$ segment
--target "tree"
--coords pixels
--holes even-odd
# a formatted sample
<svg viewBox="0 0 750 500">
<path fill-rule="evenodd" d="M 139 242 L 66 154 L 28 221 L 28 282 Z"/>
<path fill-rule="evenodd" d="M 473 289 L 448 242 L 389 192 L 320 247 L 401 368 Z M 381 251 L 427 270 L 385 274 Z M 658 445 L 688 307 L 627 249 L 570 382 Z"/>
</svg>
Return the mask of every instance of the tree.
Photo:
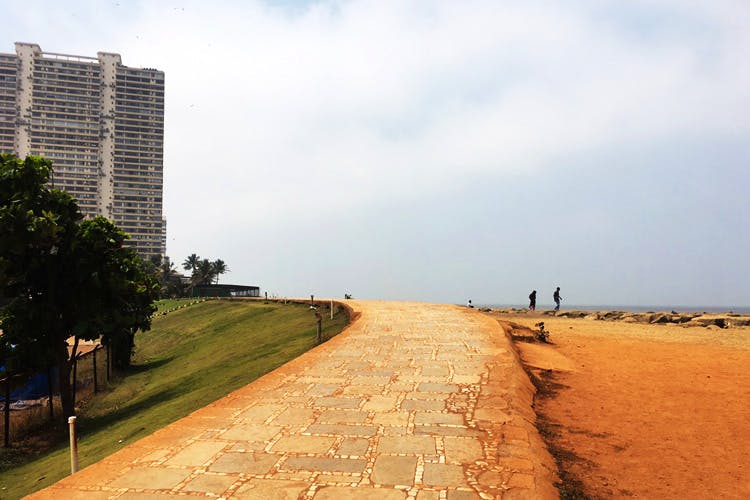
<svg viewBox="0 0 750 500">
<path fill-rule="evenodd" d="M 194 286 L 197 285 L 209 285 L 213 282 L 215 275 L 215 271 L 213 263 L 208 259 L 203 259 L 199 261 L 191 279 Z"/>
<path fill-rule="evenodd" d="M 168 256 L 164 256 L 159 267 L 158 271 L 162 297 L 175 297 L 181 295 L 183 291 L 181 281 L 174 264 Z"/>
<path fill-rule="evenodd" d="M 224 261 L 220 259 L 218 259 L 213 262 L 213 270 L 215 277 L 216 284 L 218 284 L 220 275 L 225 273 L 229 271 L 228 267 Z"/>
<path fill-rule="evenodd" d="M 159 287 L 154 275 L 146 272 L 144 264 L 132 249 L 124 248 L 123 243 L 128 236 L 107 219 L 100 217 L 81 222 L 82 216 L 75 200 L 69 194 L 46 186 L 53 168 L 48 160 L 32 156 L 21 160 L 12 155 L 0 155 L 0 292 L 7 301 L 0 314 L 0 353 L 6 358 L 11 357 L 27 369 L 41 369 L 51 365 L 57 365 L 64 418 L 74 414 L 70 374 L 75 363 L 79 341 L 102 338 L 104 342 L 128 347 L 117 349 L 120 361 L 129 360 L 135 331 L 148 329 L 154 308 L 152 302 L 158 295 Z"/>
<path fill-rule="evenodd" d="M 200 261 L 200 257 L 194 253 L 189 256 L 186 259 L 183 263 L 183 269 L 187 271 L 191 271 L 191 273 L 195 272 Z"/>
</svg>

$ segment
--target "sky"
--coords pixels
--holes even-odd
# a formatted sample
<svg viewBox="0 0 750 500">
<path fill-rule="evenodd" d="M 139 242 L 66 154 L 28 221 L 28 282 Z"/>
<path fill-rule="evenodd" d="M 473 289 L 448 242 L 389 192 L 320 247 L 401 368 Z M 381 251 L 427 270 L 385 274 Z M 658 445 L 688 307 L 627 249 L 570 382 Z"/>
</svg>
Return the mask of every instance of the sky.
<svg viewBox="0 0 750 500">
<path fill-rule="evenodd" d="M 166 72 L 164 212 L 168 220 L 167 255 L 180 264 L 190 253 L 227 262 L 230 271 L 221 282 L 260 286 L 268 295 L 360 298 L 482 304 L 520 304 L 536 288 L 540 308 L 552 303 L 552 291 L 560 285 L 564 305 L 662 305 L 750 307 L 750 6 L 745 0 L 519 1 L 483 0 L 149 1 L 0 1 L 0 52 L 12 53 L 16 41 L 38 43 L 44 51 L 93 56 L 99 51 L 120 53 L 126 66 L 156 68 Z"/>
</svg>

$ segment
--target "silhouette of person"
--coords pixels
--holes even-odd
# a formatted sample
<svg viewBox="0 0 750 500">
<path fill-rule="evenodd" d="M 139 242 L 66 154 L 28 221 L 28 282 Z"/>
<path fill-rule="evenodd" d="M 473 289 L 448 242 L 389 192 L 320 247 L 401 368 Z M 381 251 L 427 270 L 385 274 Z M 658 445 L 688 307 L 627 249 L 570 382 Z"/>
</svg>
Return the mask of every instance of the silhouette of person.
<svg viewBox="0 0 750 500">
<path fill-rule="evenodd" d="M 533 290 L 529 296 L 529 302 L 530 300 L 529 308 L 530 312 L 535 310 L 536 302 L 536 290 Z"/>
<path fill-rule="evenodd" d="M 555 291 L 553 295 L 553 299 L 556 305 L 554 309 L 555 311 L 559 311 L 560 307 L 560 302 L 562 298 L 560 294 L 560 287 L 558 286 Z"/>
</svg>

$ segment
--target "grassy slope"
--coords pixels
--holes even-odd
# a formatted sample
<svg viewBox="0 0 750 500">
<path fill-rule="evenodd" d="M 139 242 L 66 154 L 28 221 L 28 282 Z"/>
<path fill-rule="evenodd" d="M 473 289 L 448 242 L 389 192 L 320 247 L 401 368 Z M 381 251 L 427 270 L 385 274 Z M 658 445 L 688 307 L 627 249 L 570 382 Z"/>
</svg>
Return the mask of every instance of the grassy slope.
<svg viewBox="0 0 750 500">
<path fill-rule="evenodd" d="M 154 319 L 152 331 L 137 335 L 136 362 L 132 372 L 108 393 L 100 396 L 87 407 L 79 420 L 79 459 L 81 469 L 140 438 L 244 385 L 310 349 L 315 343 L 314 317 L 306 306 L 220 301 L 208 301 Z M 46 486 L 65 476 L 69 471 L 68 448 L 62 447 L 27 464 L 3 472 L 0 481 L 0 498 L 16 498 Z M 340 311 L 332 321 L 326 316 L 323 335 L 327 338 L 339 332 L 347 323 L 347 315 Z"/>
<path fill-rule="evenodd" d="M 161 299 L 163 300 L 156 301 L 155 304 L 157 307 L 157 314 L 170 309 L 183 305 L 191 303 L 193 301 L 190 299 Z"/>
</svg>

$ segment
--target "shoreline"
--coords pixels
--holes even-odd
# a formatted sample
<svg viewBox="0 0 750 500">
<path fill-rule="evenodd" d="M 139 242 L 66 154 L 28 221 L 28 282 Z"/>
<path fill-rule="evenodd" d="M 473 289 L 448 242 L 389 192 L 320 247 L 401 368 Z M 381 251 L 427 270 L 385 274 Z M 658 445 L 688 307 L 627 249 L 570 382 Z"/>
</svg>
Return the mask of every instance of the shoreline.
<svg viewBox="0 0 750 500">
<path fill-rule="evenodd" d="M 638 313 L 643 313 L 670 312 L 674 311 L 678 313 L 685 314 L 701 313 L 706 314 L 737 314 L 750 316 L 750 306 L 713 306 L 701 305 L 697 306 L 675 305 L 648 305 L 644 306 L 634 305 L 610 304 L 591 305 L 573 304 L 563 304 L 561 306 L 561 310 L 594 312 L 611 311 L 616 311 Z M 521 311 L 528 310 L 528 302 L 521 304 L 477 304 L 476 308 L 510 311 Z M 554 312 L 554 304 L 549 304 L 545 303 L 537 306 L 537 312 Z"/>
<path fill-rule="evenodd" d="M 704 327 L 709 328 L 713 327 L 722 329 L 750 327 L 750 314 L 742 314 L 729 312 L 721 313 L 692 312 L 662 311 L 637 312 L 617 310 L 605 310 L 595 311 L 576 309 L 553 311 L 555 310 L 540 310 L 532 311 L 516 308 L 496 309 L 482 306 L 479 311 L 516 317 L 539 318 L 553 317 L 557 318 L 580 319 L 595 321 L 616 321 L 626 323 L 651 324 L 668 324 L 686 327 Z"/>
</svg>

